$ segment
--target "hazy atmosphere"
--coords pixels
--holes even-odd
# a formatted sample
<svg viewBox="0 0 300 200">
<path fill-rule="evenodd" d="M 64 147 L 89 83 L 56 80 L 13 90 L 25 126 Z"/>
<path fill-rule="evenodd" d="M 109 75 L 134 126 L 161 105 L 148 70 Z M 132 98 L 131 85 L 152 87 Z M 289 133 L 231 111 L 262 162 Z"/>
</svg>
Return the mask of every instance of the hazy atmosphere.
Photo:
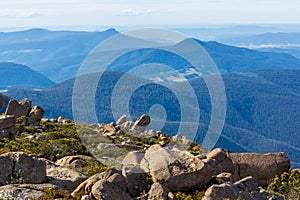
<svg viewBox="0 0 300 200">
<path fill-rule="evenodd" d="M 31 0 L 24 1 L 18 0 L 13 0 L 9 1 L 0 1 L 0 28 L 4 29 L 8 27 L 41 27 L 86 26 L 90 25 L 97 26 L 110 26 L 145 25 L 149 26 L 154 25 L 171 25 L 224 24 L 275 24 L 298 23 L 300 19 L 299 11 L 300 7 L 300 2 L 296 0 L 288 0 L 284 1 L 274 0 L 189 0 L 185 1 L 173 0 L 158 1 L 158 0 L 149 1 L 143 0 L 139 1 L 121 0 L 89 0 L 85 1 L 77 0 L 43 0 L 45 1 Z"/>
</svg>

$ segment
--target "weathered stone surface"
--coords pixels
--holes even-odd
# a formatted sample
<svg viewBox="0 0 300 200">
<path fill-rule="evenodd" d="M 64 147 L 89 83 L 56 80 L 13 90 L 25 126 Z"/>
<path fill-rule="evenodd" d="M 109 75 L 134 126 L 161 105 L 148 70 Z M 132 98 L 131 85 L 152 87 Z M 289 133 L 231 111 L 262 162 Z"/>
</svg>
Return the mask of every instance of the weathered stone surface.
<svg viewBox="0 0 300 200">
<path fill-rule="evenodd" d="M 188 190 L 205 185 L 211 180 L 212 174 L 211 168 L 207 166 L 198 158 L 186 151 L 181 151 L 177 149 L 170 149 L 164 148 L 159 145 L 152 145 L 146 152 L 144 157 L 141 163 L 141 167 L 145 172 L 149 172 L 152 177 L 154 182 L 159 182 L 163 183 L 172 191 L 183 191 Z"/>
<path fill-rule="evenodd" d="M 148 200 L 170 200 L 172 199 L 168 197 L 172 195 L 169 195 L 170 192 L 168 188 L 167 188 L 163 185 L 159 183 L 154 183 L 154 185 L 153 183 L 149 192 Z"/>
<path fill-rule="evenodd" d="M 18 103 L 22 106 L 24 107 L 22 108 L 27 108 L 27 114 L 25 115 L 26 117 L 29 113 L 32 105 L 32 102 L 26 98 L 22 100 Z"/>
<path fill-rule="evenodd" d="M 115 144 L 107 143 L 99 143 L 97 147 L 97 149 L 102 150 L 106 150 L 104 149 L 108 150 L 110 150 L 108 149 L 115 150 L 113 149 L 118 150 L 119 148 L 119 146 Z"/>
<path fill-rule="evenodd" d="M 118 130 L 114 124 L 112 123 L 110 124 L 105 124 L 103 127 L 103 135 L 106 136 L 112 136 L 117 135 L 115 134 L 119 131 Z"/>
<path fill-rule="evenodd" d="M 217 184 L 220 184 L 228 182 L 233 183 L 233 175 L 230 173 L 229 173 L 224 172 L 220 174 L 215 177 L 214 176 L 213 182 Z"/>
<path fill-rule="evenodd" d="M 97 174 L 91 177 L 83 182 L 73 191 L 71 195 L 75 198 L 78 199 L 82 197 L 84 195 L 91 195 L 93 185 L 99 181 L 102 180 L 109 180 L 109 182 L 112 182 L 119 187 L 119 189 L 124 187 L 125 185 L 127 188 L 126 183 L 124 176 L 123 179 L 117 176 L 113 176 L 116 175 L 121 175 L 121 171 L 118 170 L 114 168 L 110 168 L 105 171 L 105 172 Z"/>
<path fill-rule="evenodd" d="M 145 128 L 149 125 L 151 121 L 150 116 L 143 114 L 145 115 L 142 115 L 139 119 L 138 118 L 135 122 L 132 128 L 130 129 L 133 131 L 137 131 L 141 132 L 145 131 Z"/>
<path fill-rule="evenodd" d="M 7 138 L 11 139 L 14 138 L 15 134 L 15 122 L 16 124 L 15 117 L 12 115 L 0 115 L 0 139 L 3 138 Z"/>
<path fill-rule="evenodd" d="M 1 165 L 0 174 L 0 185 L 9 184 L 11 180 L 11 177 L 13 173 L 13 159 L 8 155 L 0 155 L 0 167 Z"/>
<path fill-rule="evenodd" d="M 126 178 L 126 182 L 127 188 L 132 195 L 135 196 L 136 196 L 143 192 L 147 190 L 146 175 L 146 173 L 141 169 L 137 167 L 123 167 L 122 171 L 122 175 Z"/>
<path fill-rule="evenodd" d="M 290 168 L 290 161 L 286 154 L 284 153 L 257 154 L 255 153 L 229 153 L 229 157 L 232 161 L 236 167 L 235 173 L 240 179 L 248 176 L 252 176 L 260 186 L 267 186 L 268 182 L 272 179 L 281 174 L 288 171 Z"/>
<path fill-rule="evenodd" d="M 68 124 L 73 123 L 73 121 L 69 119 L 65 118 L 61 116 L 59 118 L 58 116 L 57 122 L 63 124 Z"/>
<path fill-rule="evenodd" d="M 121 125 L 126 122 L 127 115 L 126 117 L 126 115 L 122 115 L 117 121 L 116 123 L 117 125 Z"/>
<path fill-rule="evenodd" d="M 42 108 L 38 106 L 34 106 L 31 110 L 29 114 L 28 123 L 31 124 L 35 125 L 39 125 L 40 122 L 43 117 L 43 116 L 45 112 Z"/>
<path fill-rule="evenodd" d="M 233 184 L 227 183 L 223 183 L 225 184 L 217 185 L 213 185 L 207 189 L 203 198 L 201 199 L 204 200 L 219 200 L 230 199 L 234 200 L 238 198 L 238 191 L 231 185 Z"/>
<path fill-rule="evenodd" d="M 93 196 L 96 200 L 114 200 L 118 199 L 127 200 L 132 200 L 132 198 L 124 191 L 118 186 L 116 184 L 112 183 L 107 180 L 101 180 L 94 184 L 92 188 L 92 192 L 91 192 Z"/>
<path fill-rule="evenodd" d="M 123 124 L 116 126 L 125 133 L 129 132 L 132 128 L 134 126 L 134 122 L 130 121 L 127 121 L 123 123 Z"/>
<path fill-rule="evenodd" d="M 146 127 L 150 124 L 151 121 L 150 116 L 149 116 L 145 114 L 143 114 L 140 118 L 136 120 L 135 125 L 135 126 Z"/>
<path fill-rule="evenodd" d="M 207 190 L 204 195 L 203 200 L 215 200 L 232 199 L 251 200 L 259 200 L 266 199 L 268 194 L 265 192 L 260 192 L 257 184 L 253 178 L 254 177 L 247 177 L 243 179 L 234 183 L 235 184 L 228 183 L 224 183 L 220 185 L 213 185 L 209 188 Z"/>
<path fill-rule="evenodd" d="M 37 158 L 35 158 L 29 155 L 22 152 L 11 152 L 3 154 L 2 153 L 1 157 L 8 157 L 12 159 L 13 161 L 13 167 L 12 165 L 13 170 L 11 176 L 13 180 L 10 180 L 16 183 L 23 183 L 34 184 L 43 183 L 47 180 L 46 175 L 46 163 L 41 160 Z M 9 160 L 8 158 L 5 159 Z"/>
<path fill-rule="evenodd" d="M 73 156 L 67 156 L 60 159 L 56 161 L 56 164 L 61 166 L 63 167 L 67 167 L 72 169 L 76 168 L 80 168 L 85 166 L 89 163 L 94 162 L 92 163 L 97 163 L 102 164 L 98 160 L 92 157 L 84 155 L 77 155 Z"/>
<path fill-rule="evenodd" d="M 27 106 L 32 104 L 31 103 L 27 103 L 24 101 L 19 104 L 19 102 L 13 99 L 11 99 L 8 104 L 5 113 L 7 115 L 14 115 L 16 119 L 17 118 L 23 116 L 28 116 L 30 110 L 32 108 Z"/>
<path fill-rule="evenodd" d="M 172 137 L 172 142 L 178 143 L 179 145 L 188 146 L 192 143 L 192 141 L 187 139 L 185 136 L 180 135 L 176 135 Z"/>
<path fill-rule="evenodd" d="M 226 172 L 234 174 L 236 170 L 236 166 L 234 165 L 232 161 L 229 157 L 229 153 L 227 150 L 219 148 L 217 148 L 207 154 L 206 159 L 203 159 L 204 162 L 207 163 L 211 162 L 211 164 L 214 169 L 214 175 L 217 175 L 221 173 Z M 240 179 L 236 179 L 234 180 L 238 180 Z"/>
<path fill-rule="evenodd" d="M 56 166 L 56 167 L 51 166 L 50 168 L 47 168 L 47 175 L 49 178 L 49 183 L 55 185 L 61 189 L 66 190 L 71 192 L 77 188 L 81 183 L 87 179 L 87 177 L 79 173 L 68 168 Z"/>
<path fill-rule="evenodd" d="M 237 190 L 250 191 L 254 191 L 254 190 L 258 191 L 258 186 L 254 179 L 252 178 L 254 177 L 248 176 L 250 177 L 243 178 L 243 179 L 236 182 L 233 184 L 239 189 Z"/>
<path fill-rule="evenodd" d="M 46 194 L 49 190 L 49 188 L 51 188 L 55 190 L 57 189 L 56 187 L 50 184 L 16 184 L 12 185 L 0 186 L 0 199 L 10 199 L 19 200 L 40 199 L 43 197 L 47 196 Z"/>
<path fill-rule="evenodd" d="M 137 151 L 131 151 L 133 152 L 129 152 L 125 157 L 122 162 L 122 165 L 125 166 L 140 166 L 140 164 L 142 160 L 144 157 L 145 153 Z"/>
<path fill-rule="evenodd" d="M 89 178 L 83 182 L 73 191 L 71 195 L 75 198 L 80 198 L 82 194 L 86 194 L 87 195 L 92 192 L 91 191 L 93 185 L 100 180 L 104 179 L 106 173 L 104 172 L 102 173 L 96 174 Z"/>
</svg>

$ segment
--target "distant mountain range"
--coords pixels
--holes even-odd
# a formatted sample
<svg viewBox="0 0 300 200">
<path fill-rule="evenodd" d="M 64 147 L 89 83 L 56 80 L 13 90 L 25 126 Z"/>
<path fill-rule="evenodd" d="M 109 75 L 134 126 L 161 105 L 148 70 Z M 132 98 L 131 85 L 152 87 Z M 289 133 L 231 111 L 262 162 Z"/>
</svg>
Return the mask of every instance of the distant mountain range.
<svg viewBox="0 0 300 200">
<path fill-rule="evenodd" d="M 18 63 L 26 65 L 46 76 L 53 81 L 58 82 L 74 77 L 81 63 L 91 50 L 102 41 L 118 33 L 113 29 L 101 32 L 87 32 L 65 31 L 51 31 L 43 29 L 31 29 L 31 30 L 16 32 L 0 33 L 0 61 Z"/>
<path fill-rule="evenodd" d="M 261 70 L 248 72 L 223 74 L 223 79 L 225 86 L 227 98 L 227 112 L 225 126 L 221 136 L 216 146 L 227 148 L 233 151 L 253 151 L 262 153 L 276 151 L 285 151 L 292 158 L 294 166 L 300 166 L 299 153 L 300 155 L 300 141 L 298 136 L 300 128 L 300 84 L 299 80 L 300 74 L 300 70 L 284 69 L 276 70 Z M 18 99 L 25 97 L 30 98 L 34 103 L 45 108 L 47 117 L 57 117 L 61 115 L 72 119 L 72 95 L 74 79 L 71 79 L 46 90 L 42 91 L 12 90 L 5 94 Z M 133 117 L 138 117 L 142 113 L 147 113 L 154 102 L 159 103 L 169 110 L 170 119 L 180 121 L 180 109 L 179 104 L 169 102 L 175 102 L 171 94 L 164 92 L 163 96 L 159 96 L 160 93 L 154 85 L 152 88 L 142 88 L 132 96 L 130 107 L 130 112 Z M 101 102 L 101 104 L 95 106 L 99 121 L 107 123 L 114 120 L 110 106 L 111 89 L 122 74 L 113 72 L 107 75 L 105 81 L 99 82 L 99 88 L 96 97 L 96 102 Z M 210 97 L 206 86 L 202 78 L 198 78 L 190 81 L 191 84 L 196 92 L 201 111 L 198 133 L 195 140 L 201 143 L 208 128 L 211 110 L 211 106 Z M 164 130 L 169 133 L 175 134 L 179 124 L 172 123 L 172 126 L 165 125 Z M 178 82 L 176 87 L 180 89 L 183 86 Z"/>
<path fill-rule="evenodd" d="M 4 33 L 0 33 L 0 61 L 7 62 L 13 62 L 23 64 L 28 66 L 44 75 L 54 82 L 60 82 L 75 77 L 80 65 L 93 48 L 94 49 L 99 43 L 112 36 L 118 34 L 117 30 L 111 29 L 101 32 L 85 32 L 63 31 L 52 31 L 41 29 L 33 29 L 27 31 Z M 206 42 L 195 40 L 201 44 L 214 60 L 219 69 L 222 73 L 229 72 L 241 72 L 260 69 L 272 69 L 287 68 L 300 69 L 300 60 L 288 54 L 263 52 L 226 45 L 216 42 Z M 141 50 L 134 53 L 140 57 L 136 60 L 132 60 L 131 55 L 122 59 L 122 63 L 124 66 L 124 61 L 131 64 L 138 65 L 143 63 L 143 61 L 151 59 L 159 54 L 161 60 L 169 60 L 169 66 L 176 66 L 178 63 L 178 58 L 168 59 L 169 54 L 162 54 L 158 51 L 149 52 Z M 179 47 L 177 44 L 173 48 Z M 184 47 L 188 50 L 188 46 Z M 115 64 L 120 64 L 120 62 Z"/>
<path fill-rule="evenodd" d="M 300 32 L 272 32 L 274 33 L 269 32 L 271 33 L 256 34 L 240 36 L 229 38 L 220 41 L 222 41 L 222 42 L 230 45 L 246 47 L 246 48 L 255 49 L 261 51 L 271 52 L 284 53 L 292 55 L 298 58 L 300 58 Z"/>
<path fill-rule="evenodd" d="M 14 88 L 33 89 L 44 89 L 50 87 L 54 85 L 54 82 L 50 80 L 46 77 L 40 73 L 35 71 L 28 67 L 27 66 L 13 63 L 5 62 L 0 62 L 0 80 L 1 84 L 0 86 L 0 90 L 5 90 Z"/>
</svg>

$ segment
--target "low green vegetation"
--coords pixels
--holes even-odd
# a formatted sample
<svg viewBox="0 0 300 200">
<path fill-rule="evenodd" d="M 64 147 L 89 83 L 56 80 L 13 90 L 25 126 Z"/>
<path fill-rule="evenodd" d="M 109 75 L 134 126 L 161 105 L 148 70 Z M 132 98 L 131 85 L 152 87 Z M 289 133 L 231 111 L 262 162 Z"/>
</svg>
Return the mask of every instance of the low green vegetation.
<svg viewBox="0 0 300 200">
<path fill-rule="evenodd" d="M 178 200 L 201 200 L 204 195 L 204 191 L 203 191 L 195 190 L 197 191 L 187 192 L 176 192 L 175 195 L 175 199 Z"/>
<path fill-rule="evenodd" d="M 25 126 L 21 124 L 17 124 L 17 135 L 14 140 L 4 139 L 0 139 L 0 154 L 8 152 L 14 152 L 21 151 L 30 154 L 34 156 L 48 159 L 52 161 L 55 161 L 63 157 L 73 155 L 90 155 L 85 146 L 81 142 L 80 138 L 76 130 L 75 124 L 69 124 L 63 125 L 47 123 L 43 123 L 40 127 L 30 126 Z"/>
<path fill-rule="evenodd" d="M 268 192 L 272 194 L 277 194 L 285 197 L 286 199 L 291 200 L 300 199 L 300 171 L 298 170 L 293 170 L 289 173 L 285 172 L 279 177 L 275 178 L 271 184 L 269 186 Z"/>
</svg>

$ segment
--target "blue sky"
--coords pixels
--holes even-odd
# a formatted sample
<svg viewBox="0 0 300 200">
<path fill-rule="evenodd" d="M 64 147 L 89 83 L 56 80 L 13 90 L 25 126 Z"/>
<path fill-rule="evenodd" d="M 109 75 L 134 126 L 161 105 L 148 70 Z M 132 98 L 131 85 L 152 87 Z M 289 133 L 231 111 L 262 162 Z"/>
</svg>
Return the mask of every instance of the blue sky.
<svg viewBox="0 0 300 200">
<path fill-rule="evenodd" d="M 300 0 L 185 0 L 183 1 L 177 0 L 77 0 L 10 0 L 0 2 L 0 28 L 7 27 L 33 27 L 72 26 L 91 25 L 102 26 L 155 25 L 184 25 L 207 24 L 273 24 L 300 23 Z"/>
</svg>

